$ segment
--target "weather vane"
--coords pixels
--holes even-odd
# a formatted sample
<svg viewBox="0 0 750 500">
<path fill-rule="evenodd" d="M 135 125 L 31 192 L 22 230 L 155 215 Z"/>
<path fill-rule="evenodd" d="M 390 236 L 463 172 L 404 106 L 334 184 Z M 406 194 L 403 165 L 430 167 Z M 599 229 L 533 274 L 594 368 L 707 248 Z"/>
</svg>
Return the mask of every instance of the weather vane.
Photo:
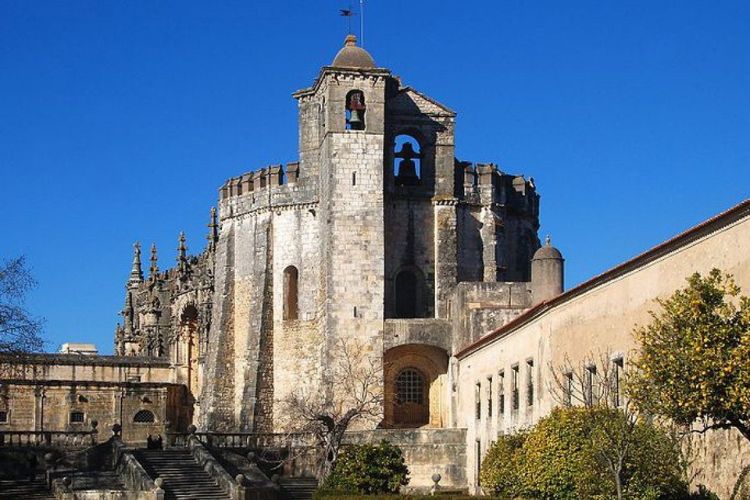
<svg viewBox="0 0 750 500">
<path fill-rule="evenodd" d="M 359 14 L 360 18 L 360 37 L 359 35 L 360 46 L 364 46 L 364 0 L 359 0 L 360 8 Z M 340 15 L 347 18 L 348 26 L 348 33 L 352 34 L 351 18 L 356 15 L 357 15 L 352 8 L 350 2 L 349 8 L 345 9 L 340 9 Z"/>
</svg>

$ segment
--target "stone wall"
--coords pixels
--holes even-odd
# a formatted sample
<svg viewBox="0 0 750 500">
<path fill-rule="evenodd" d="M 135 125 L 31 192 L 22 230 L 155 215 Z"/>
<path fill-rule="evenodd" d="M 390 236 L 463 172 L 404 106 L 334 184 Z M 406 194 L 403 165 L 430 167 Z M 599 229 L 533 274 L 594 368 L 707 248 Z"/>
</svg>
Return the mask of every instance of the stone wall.
<svg viewBox="0 0 750 500">
<path fill-rule="evenodd" d="M 434 484 L 431 478 L 433 474 L 437 473 L 441 475 L 440 486 L 446 488 L 463 488 L 466 484 L 466 431 L 462 429 L 386 429 L 349 432 L 345 435 L 345 443 L 355 444 L 376 443 L 385 440 L 400 447 L 403 451 L 405 460 L 410 472 L 409 476 L 410 480 L 409 485 L 405 489 L 409 490 L 426 491 Z"/>
<path fill-rule="evenodd" d="M 17 431 L 90 431 L 95 420 L 98 424 L 98 430 L 105 438 L 113 424 L 121 423 L 123 427 L 123 439 L 129 443 L 143 443 L 148 435 L 165 434 L 168 421 L 172 429 L 183 430 L 191 420 L 192 405 L 186 397 L 185 387 L 171 382 L 173 374 L 168 368 L 168 363 L 131 357 L 58 355 L 28 355 L 22 358 L 6 357 L 0 361 L 0 369 L 4 375 L 0 384 L 0 410 L 7 412 L 7 421 L 0 424 L 0 430 Z M 153 422 L 136 422 L 134 418 L 141 409 L 153 413 Z M 81 421 L 72 418 L 72 413 L 81 414 Z"/>
</svg>

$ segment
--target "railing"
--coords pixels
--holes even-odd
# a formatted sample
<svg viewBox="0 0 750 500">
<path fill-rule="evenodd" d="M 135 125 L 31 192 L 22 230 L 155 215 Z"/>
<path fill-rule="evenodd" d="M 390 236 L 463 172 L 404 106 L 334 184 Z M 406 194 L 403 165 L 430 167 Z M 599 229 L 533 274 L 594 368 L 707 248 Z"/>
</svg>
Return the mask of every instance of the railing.
<svg viewBox="0 0 750 500">
<path fill-rule="evenodd" d="M 80 447 L 93 445 L 97 443 L 97 430 L 93 429 L 89 431 L 0 431 L 0 447 L 24 446 L 29 447 L 49 446 L 68 447 Z"/>
<path fill-rule="evenodd" d="M 188 446 L 188 439 L 190 435 L 194 435 L 204 444 L 210 447 L 223 448 L 248 448 L 252 449 L 283 448 L 306 446 L 310 444 L 310 435 L 302 433 L 240 433 L 234 432 L 230 433 L 220 432 L 190 432 L 186 433 L 167 433 L 167 446 Z"/>
</svg>

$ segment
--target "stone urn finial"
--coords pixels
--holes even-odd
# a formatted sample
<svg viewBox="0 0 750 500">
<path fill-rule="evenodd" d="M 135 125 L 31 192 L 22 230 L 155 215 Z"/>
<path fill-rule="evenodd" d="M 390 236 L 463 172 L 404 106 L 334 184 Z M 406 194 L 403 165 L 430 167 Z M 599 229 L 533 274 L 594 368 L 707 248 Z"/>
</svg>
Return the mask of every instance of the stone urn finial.
<svg viewBox="0 0 750 500">
<path fill-rule="evenodd" d="M 441 474 L 437 473 L 432 474 L 431 478 L 434 484 L 431 489 L 431 493 L 433 496 L 438 489 L 440 485 L 438 484 L 441 479 Z"/>
</svg>

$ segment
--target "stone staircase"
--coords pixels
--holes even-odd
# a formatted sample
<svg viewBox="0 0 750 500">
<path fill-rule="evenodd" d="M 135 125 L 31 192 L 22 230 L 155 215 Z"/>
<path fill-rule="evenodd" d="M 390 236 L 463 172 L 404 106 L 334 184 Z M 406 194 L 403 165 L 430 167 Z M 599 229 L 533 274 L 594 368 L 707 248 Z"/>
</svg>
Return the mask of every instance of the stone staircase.
<svg viewBox="0 0 750 500">
<path fill-rule="evenodd" d="M 222 489 L 212 477 L 197 463 L 188 449 L 169 449 L 165 450 L 138 450 L 133 453 L 150 476 L 155 479 L 158 477 L 162 479 L 166 499 L 183 500 L 205 499 L 210 500 L 230 500 L 229 493 Z"/>
<path fill-rule="evenodd" d="M 20 499 L 43 500 L 54 500 L 54 496 L 48 488 L 44 479 L 35 479 L 32 483 L 25 479 L 20 479 L 16 480 L 0 480 L 0 499 Z"/>
<path fill-rule="evenodd" d="M 313 497 L 313 493 L 317 487 L 318 484 L 316 478 L 296 477 L 281 477 L 278 483 L 281 490 L 280 498 L 283 500 L 311 500 Z"/>
</svg>

